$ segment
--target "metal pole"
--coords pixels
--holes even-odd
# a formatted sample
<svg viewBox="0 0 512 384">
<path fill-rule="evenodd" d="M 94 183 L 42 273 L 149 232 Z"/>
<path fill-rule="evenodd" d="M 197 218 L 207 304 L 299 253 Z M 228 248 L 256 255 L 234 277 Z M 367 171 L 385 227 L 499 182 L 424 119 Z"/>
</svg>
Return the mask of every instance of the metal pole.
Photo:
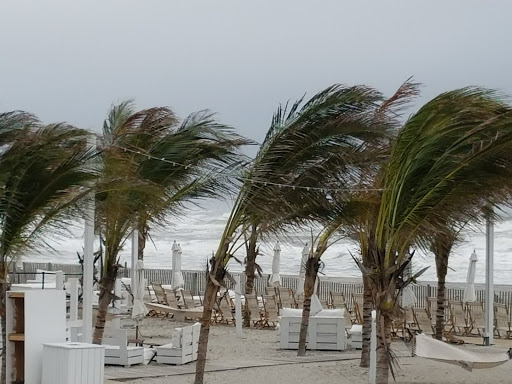
<svg viewBox="0 0 512 384">
<path fill-rule="evenodd" d="M 86 343 L 92 343 L 92 329 L 93 307 L 92 303 L 93 293 L 94 269 L 94 223 L 95 209 L 94 192 L 90 195 L 90 199 L 87 203 L 85 214 L 84 249 L 83 268 L 83 309 L 82 313 L 83 325 L 83 341 Z M 95 138 L 91 145 L 96 146 Z"/>
<path fill-rule="evenodd" d="M 133 305 L 133 298 L 137 289 L 136 286 L 137 283 L 135 279 L 135 266 L 137 262 L 138 258 L 138 231 L 136 228 L 132 233 L 132 238 L 131 261 L 131 278 L 130 287 L 132 302 L 131 304 Z"/>
<path fill-rule="evenodd" d="M 376 355 L 377 341 L 376 316 L 376 312 L 374 309 L 371 314 L 371 328 L 370 351 L 370 358 L 369 381 L 370 384 L 376 384 Z"/>
<path fill-rule="evenodd" d="M 485 323 L 484 344 L 487 346 L 493 344 L 494 320 L 493 306 L 494 304 L 494 293 L 493 276 L 494 266 L 493 268 L 494 260 L 494 226 L 492 221 L 488 218 L 486 222 L 486 267 L 485 294 L 486 292 L 485 301 Z"/>
</svg>

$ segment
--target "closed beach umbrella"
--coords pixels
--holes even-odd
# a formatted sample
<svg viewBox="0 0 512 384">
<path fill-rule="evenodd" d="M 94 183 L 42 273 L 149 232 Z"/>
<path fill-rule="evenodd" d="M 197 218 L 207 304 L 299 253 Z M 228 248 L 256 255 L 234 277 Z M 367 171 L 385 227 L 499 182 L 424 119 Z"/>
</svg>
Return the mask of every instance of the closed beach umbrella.
<svg viewBox="0 0 512 384">
<path fill-rule="evenodd" d="M 319 298 L 317 294 L 319 283 L 318 276 L 314 288 L 314 292 L 311 298 L 310 315 L 311 316 L 313 316 L 323 310 L 323 308 Z"/>
<path fill-rule="evenodd" d="M 274 252 L 272 264 L 272 274 L 269 280 L 269 285 L 272 286 L 281 286 L 280 267 L 280 251 L 281 251 L 280 247 L 279 242 L 277 242 L 274 248 Z"/>
<path fill-rule="evenodd" d="M 402 307 L 405 308 L 410 308 L 414 306 L 417 302 L 417 299 L 415 294 L 410 285 L 408 285 L 403 289 L 402 294 Z"/>
<path fill-rule="evenodd" d="M 303 294 L 304 292 L 304 287 L 305 273 L 306 265 L 309 255 L 309 250 L 308 243 L 306 243 L 303 249 L 301 261 L 299 269 L 299 277 L 298 284 L 296 292 L 296 294 Z"/>
<path fill-rule="evenodd" d="M 172 248 L 172 274 L 171 289 L 176 290 L 183 289 L 184 285 L 184 281 L 183 276 L 181 269 L 181 253 L 182 255 L 181 247 L 174 241 Z"/>
<path fill-rule="evenodd" d="M 463 301 L 466 302 L 473 302 L 477 300 L 476 296 L 474 283 L 475 279 L 477 258 L 476 252 L 474 251 L 471 256 L 469 265 L 468 270 L 466 284 Z"/>
<path fill-rule="evenodd" d="M 137 260 L 134 271 L 134 286 L 130 288 L 132 289 L 133 299 L 132 318 L 137 319 L 143 318 L 147 315 L 148 311 L 143 301 L 145 290 L 145 280 L 144 265 L 142 260 Z"/>
</svg>

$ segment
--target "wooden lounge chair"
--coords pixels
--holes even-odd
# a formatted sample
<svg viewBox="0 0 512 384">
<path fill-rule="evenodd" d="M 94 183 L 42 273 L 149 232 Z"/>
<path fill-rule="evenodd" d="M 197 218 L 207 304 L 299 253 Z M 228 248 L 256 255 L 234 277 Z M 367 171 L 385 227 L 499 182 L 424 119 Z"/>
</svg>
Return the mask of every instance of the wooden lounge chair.
<svg viewBox="0 0 512 384">
<path fill-rule="evenodd" d="M 304 294 L 302 293 L 298 293 L 300 294 L 295 294 L 294 297 L 295 308 L 300 309 L 304 308 L 303 307 L 304 299 Z"/>
<path fill-rule="evenodd" d="M 262 322 L 264 318 L 262 315 L 257 297 L 252 295 L 246 295 L 245 298 L 245 304 L 248 309 L 250 313 L 250 320 L 253 324 L 253 326 L 262 325 Z"/>
<path fill-rule="evenodd" d="M 458 331 L 461 334 L 468 334 L 468 325 L 466 319 L 466 314 L 465 314 L 463 302 L 458 300 L 449 300 L 448 305 L 450 313 L 450 319 L 449 324 L 450 326 L 449 333 Z"/>
<path fill-rule="evenodd" d="M 181 300 L 184 307 L 185 308 L 194 308 L 199 306 L 201 305 L 196 305 L 196 304 L 193 297 L 191 292 L 187 290 L 182 290 L 177 293 L 177 297 L 179 295 Z"/>
<path fill-rule="evenodd" d="M 280 287 L 276 287 L 275 289 L 276 295 L 277 301 L 278 299 L 279 308 L 294 308 L 295 304 L 293 297 L 292 291 L 288 288 Z"/>
<path fill-rule="evenodd" d="M 263 300 L 264 312 L 263 325 L 270 327 L 272 322 L 272 326 L 275 327 L 278 321 L 278 307 L 277 302 L 274 295 L 263 295 Z"/>
<path fill-rule="evenodd" d="M 218 300 L 218 314 L 217 323 L 222 323 L 224 322 L 228 325 L 235 323 L 235 318 L 233 312 L 233 305 L 230 298 L 227 294 L 222 296 Z"/>
<path fill-rule="evenodd" d="M 435 325 L 435 321 L 437 310 L 437 298 L 435 297 L 427 297 L 426 300 L 427 306 L 426 308 L 430 318 L 433 323 L 434 327 Z"/>
<path fill-rule="evenodd" d="M 355 315 L 355 322 L 358 324 L 363 324 L 363 293 L 354 293 L 352 294 L 353 306 L 353 311 Z"/>
<path fill-rule="evenodd" d="M 510 339 L 512 332 L 511 322 L 509 320 L 509 312 L 507 306 L 504 304 L 498 303 L 494 303 L 494 307 L 495 321 L 496 325 L 495 327 L 495 331 L 500 338 L 503 336 Z"/>
<path fill-rule="evenodd" d="M 168 304 L 165 292 L 161 284 L 153 283 L 152 286 L 157 300 L 156 302 L 160 304 L 167 305 L 169 305 Z"/>
<path fill-rule="evenodd" d="M 417 331 L 428 335 L 432 335 L 434 331 L 434 328 L 432 327 L 430 317 L 426 309 L 413 309 L 413 313 L 415 321 L 415 329 L 419 330 Z"/>
<path fill-rule="evenodd" d="M 203 313 L 203 307 L 187 309 L 183 308 L 178 308 L 156 303 L 146 303 L 146 306 L 148 309 L 157 311 L 161 313 L 165 313 L 166 315 L 171 314 L 176 321 L 184 321 L 187 319 L 191 319 L 193 320 L 201 318 Z"/>
<path fill-rule="evenodd" d="M 330 308 L 342 308 L 346 309 L 346 303 L 345 298 L 343 293 L 330 291 L 329 294 L 330 300 L 328 303 Z"/>
<path fill-rule="evenodd" d="M 184 309 L 184 306 L 179 303 L 175 291 L 167 288 L 163 288 L 165 294 L 166 300 L 168 306 L 180 309 Z"/>
<path fill-rule="evenodd" d="M 469 320 L 468 321 L 467 333 L 470 334 L 475 329 L 479 335 L 483 336 L 485 327 L 484 313 L 483 302 L 467 302 L 466 305 Z"/>
</svg>

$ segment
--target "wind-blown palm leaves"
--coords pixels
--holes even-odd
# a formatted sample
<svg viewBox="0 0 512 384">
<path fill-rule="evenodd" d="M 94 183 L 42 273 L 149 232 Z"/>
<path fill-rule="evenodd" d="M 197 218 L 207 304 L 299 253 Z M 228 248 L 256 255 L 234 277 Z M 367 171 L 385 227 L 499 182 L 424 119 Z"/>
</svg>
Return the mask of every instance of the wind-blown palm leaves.
<svg viewBox="0 0 512 384">
<path fill-rule="evenodd" d="M 388 339 L 392 319 L 399 315 L 398 292 L 409 282 L 401 283 L 400 275 L 410 260 L 407 256 L 407 248 L 412 244 L 427 248 L 429 244 L 429 236 L 445 227 L 447 222 L 475 222 L 482 218 L 482 205 L 501 201 L 510 196 L 512 176 L 512 115 L 510 109 L 494 92 L 475 88 L 465 88 L 440 95 L 425 105 L 415 114 L 409 118 L 400 131 L 382 173 L 382 195 L 374 214 L 370 215 L 360 234 L 364 265 L 360 266 L 371 287 L 378 315 L 377 383 L 387 383 L 390 365 Z"/>
<path fill-rule="evenodd" d="M 310 311 L 311 296 L 313 292 L 321 259 L 333 237 L 352 236 L 357 233 L 361 220 L 379 199 L 374 197 L 381 191 L 375 187 L 378 174 L 385 159 L 389 156 L 390 146 L 396 130 L 399 125 L 400 110 L 417 94 L 418 85 L 409 79 L 399 87 L 397 91 L 389 98 L 382 101 L 367 112 L 373 118 L 368 121 L 368 128 L 374 130 L 374 140 L 364 143 L 359 154 L 359 159 L 354 158 L 352 169 L 358 169 L 359 179 L 356 184 L 348 184 L 349 180 L 342 180 L 343 184 L 337 186 L 346 189 L 343 193 L 336 193 L 329 199 L 330 207 L 327 214 L 322 218 L 324 229 L 315 242 L 317 248 L 312 247 L 306 267 L 306 276 L 304 286 L 304 300 L 301 327 L 299 339 L 298 355 L 304 355 L 306 351 L 306 340 Z M 346 172 L 344 168 L 340 168 L 339 172 Z"/>
<path fill-rule="evenodd" d="M 99 343 L 102 338 L 107 308 L 112 298 L 112 290 L 118 267 L 118 255 L 128 235 L 134 228 L 139 227 L 146 233 L 150 223 L 164 224 L 169 214 L 178 214 L 185 208 L 185 204 L 199 199 L 220 196 L 232 189 L 233 179 L 229 174 L 243 159 L 238 152 L 239 147 L 250 142 L 234 133 L 232 129 L 216 122 L 211 113 L 204 111 L 192 114 L 180 124 L 172 111 L 167 108 L 152 108 L 136 112 L 129 101 L 113 107 L 104 125 L 101 140 L 103 177 L 96 196 L 98 222 L 105 245 L 105 253 L 98 317 L 93 337 L 94 343 Z"/>
<path fill-rule="evenodd" d="M 302 105 L 302 99 L 292 105 L 279 108 L 274 115 L 270 128 L 256 157 L 242 179 L 243 183 L 227 223 L 217 251 L 210 263 L 209 278 L 205 295 L 205 306 L 202 322 L 195 383 L 202 384 L 211 312 L 218 288 L 224 278 L 227 264 L 238 247 L 237 240 L 245 237 L 249 239 L 247 253 L 247 281 L 254 279 L 254 262 L 257 252 L 257 237 L 262 234 L 279 232 L 284 228 L 305 223 L 326 215 L 331 207 L 329 202 L 338 191 L 339 186 L 354 186 L 361 180 L 361 172 L 365 151 L 369 143 L 377 142 L 388 134 L 381 120 L 376 117 L 376 110 L 382 99 L 381 94 L 371 88 L 360 86 L 348 87 L 335 85 L 321 92 Z M 253 290 L 250 281 L 245 290 Z"/>
<path fill-rule="evenodd" d="M 5 344 L 5 293 L 7 289 L 7 273 L 10 262 L 23 252 L 46 244 L 44 238 L 64 234 L 69 224 L 66 219 L 78 213 L 80 200 L 89 192 L 84 186 L 95 178 L 96 174 L 91 161 L 95 156 L 95 150 L 87 147 L 88 133 L 65 124 L 42 125 L 34 116 L 20 112 L 0 114 L 0 287 L 2 325 L 2 339 Z M 1 381 L 5 384 L 5 359 L 3 359 Z"/>
</svg>

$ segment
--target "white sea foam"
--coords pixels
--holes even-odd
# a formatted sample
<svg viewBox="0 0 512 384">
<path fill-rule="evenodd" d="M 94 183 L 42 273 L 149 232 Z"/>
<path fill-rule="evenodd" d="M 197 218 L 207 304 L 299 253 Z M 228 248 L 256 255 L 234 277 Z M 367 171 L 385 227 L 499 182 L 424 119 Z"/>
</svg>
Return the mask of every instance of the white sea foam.
<svg viewBox="0 0 512 384">
<path fill-rule="evenodd" d="M 151 230 L 152 241 L 147 242 L 144 261 L 148 268 L 171 268 L 171 245 L 174 240 L 180 243 L 183 250 L 182 268 L 186 270 L 198 270 L 204 268 L 208 259 L 216 249 L 228 217 L 228 213 L 209 210 L 194 209 L 172 223 L 169 227 Z M 465 242 L 454 248 L 451 255 L 447 280 L 453 282 L 465 282 L 470 254 L 475 250 L 479 259 L 476 275 L 476 283 L 484 282 L 485 274 L 485 235 L 483 231 L 467 233 Z M 512 273 L 512 219 L 508 218 L 495 226 L 495 284 L 510 284 Z M 340 276 L 359 277 L 360 273 L 350 254 L 358 255 L 357 245 L 347 240 L 338 242 L 328 249 L 322 259 L 325 264 L 324 273 L 328 276 Z M 77 259 L 76 252 L 83 250 L 83 223 L 77 223 L 77 227 L 73 231 L 73 236 L 52 245 L 55 251 L 46 250 L 41 254 L 32 253 L 25 256 L 23 261 L 45 261 L 59 263 L 75 263 Z M 283 274 L 298 274 L 301 253 L 304 243 L 310 237 L 306 234 L 286 242 L 281 241 L 281 268 Z M 431 266 L 420 280 L 436 280 L 435 265 L 432 255 L 418 253 L 414 258 L 414 271 L 426 266 Z M 258 260 L 265 273 L 270 273 L 274 243 L 262 243 Z M 130 262 L 130 241 L 127 241 L 120 255 L 121 262 Z M 243 268 L 235 262 L 231 262 L 229 269 L 238 271 Z M 241 247 L 236 255 L 243 260 L 245 250 Z"/>
</svg>

